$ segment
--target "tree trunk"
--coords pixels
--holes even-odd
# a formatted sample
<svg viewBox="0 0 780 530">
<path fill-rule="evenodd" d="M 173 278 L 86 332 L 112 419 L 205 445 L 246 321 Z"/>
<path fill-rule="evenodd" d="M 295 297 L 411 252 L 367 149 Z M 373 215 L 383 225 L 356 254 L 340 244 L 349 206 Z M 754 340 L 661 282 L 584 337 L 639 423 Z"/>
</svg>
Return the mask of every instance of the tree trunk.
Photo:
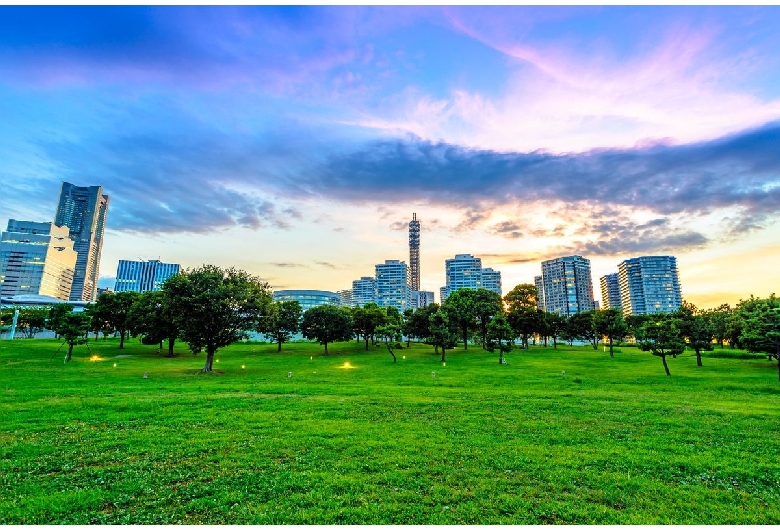
<svg viewBox="0 0 780 530">
<path fill-rule="evenodd" d="M 612 358 L 614 357 L 613 350 L 613 345 L 612 338 L 610 335 L 609 339 L 610 357 Z"/>
<path fill-rule="evenodd" d="M 282 340 L 280 339 L 278 339 L 278 347 L 277 352 L 281 352 L 282 346 Z"/>
<path fill-rule="evenodd" d="M 442 354 L 441 361 L 444 362 L 445 362 L 445 348 L 442 344 L 441 352 L 442 350 Z"/>
<path fill-rule="evenodd" d="M 387 346 L 388 351 L 393 358 L 393 362 L 396 363 L 396 357 L 392 349 L 388 347 Z"/>
<path fill-rule="evenodd" d="M 499 359 L 499 364 L 502 365 L 503 365 L 503 350 L 501 350 L 501 345 L 499 342 L 499 348 L 500 352 Z"/>
<path fill-rule="evenodd" d="M 125 331 L 121 331 L 120 334 L 120 344 L 119 349 L 123 349 L 124 345 L 125 335 Z"/>
<path fill-rule="evenodd" d="M 324 353 L 326 356 L 329 355 L 328 348 L 328 342 L 325 342 L 324 347 L 325 345 L 325 353 Z"/>
<path fill-rule="evenodd" d="M 435 348 L 435 354 L 438 355 L 439 351 L 439 349 L 438 344 L 434 344 Z"/>
<path fill-rule="evenodd" d="M 662 356 L 661 356 L 664 368 L 666 372 L 666 375 L 669 376 L 671 375 L 665 358 L 665 355 L 664 355 Z"/>
<path fill-rule="evenodd" d="M 168 339 L 168 357 L 174 357 L 174 349 L 175 337 Z"/>
<path fill-rule="evenodd" d="M 554 349 L 557 349 L 557 338 L 556 336 L 552 336 L 553 340 Z"/>
<path fill-rule="evenodd" d="M 548 344 L 548 338 L 545 334 L 544 339 L 544 347 L 546 348 Z"/>
<path fill-rule="evenodd" d="M 702 365 L 701 355 L 700 348 L 696 348 L 695 350 L 696 352 L 697 362 L 697 366 L 701 367 Z"/>
<path fill-rule="evenodd" d="M 463 335 L 464 349 L 467 349 L 467 338 L 468 334 L 467 327 L 464 326 L 463 331 Z"/>
<path fill-rule="evenodd" d="M 67 353 L 64 360 L 65 363 L 70 362 L 72 356 L 73 344 L 69 344 L 68 352 Z"/>
<path fill-rule="evenodd" d="M 202 373 L 209 373 L 213 372 L 213 365 L 214 353 L 213 351 L 209 351 L 207 350 L 206 360 L 204 368 L 202 369 Z"/>
<path fill-rule="evenodd" d="M 368 351 L 369 349 L 369 337 L 367 333 L 365 336 L 365 350 Z"/>
<path fill-rule="evenodd" d="M 411 338 L 411 336 L 408 336 L 407 339 L 407 349 L 410 348 Z"/>
</svg>

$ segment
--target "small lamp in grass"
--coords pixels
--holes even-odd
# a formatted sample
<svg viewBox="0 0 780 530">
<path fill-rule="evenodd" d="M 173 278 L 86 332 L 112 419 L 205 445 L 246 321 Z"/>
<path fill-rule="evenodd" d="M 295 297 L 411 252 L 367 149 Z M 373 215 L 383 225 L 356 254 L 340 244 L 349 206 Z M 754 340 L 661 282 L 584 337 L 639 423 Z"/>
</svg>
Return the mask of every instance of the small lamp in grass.
<svg viewBox="0 0 780 530">
<path fill-rule="evenodd" d="M 245 365 L 243 365 L 241 366 L 242 370 L 245 369 Z"/>
<path fill-rule="evenodd" d="M 115 364 L 114 362 L 113 367 L 116 368 L 117 366 L 116 362 Z"/>
<path fill-rule="evenodd" d="M 435 378 L 436 374 L 436 373 L 434 370 L 432 373 L 431 371 L 431 376 Z"/>
<path fill-rule="evenodd" d="M 291 378 L 292 376 L 292 372 L 288 372 L 287 375 L 288 378 Z"/>
</svg>

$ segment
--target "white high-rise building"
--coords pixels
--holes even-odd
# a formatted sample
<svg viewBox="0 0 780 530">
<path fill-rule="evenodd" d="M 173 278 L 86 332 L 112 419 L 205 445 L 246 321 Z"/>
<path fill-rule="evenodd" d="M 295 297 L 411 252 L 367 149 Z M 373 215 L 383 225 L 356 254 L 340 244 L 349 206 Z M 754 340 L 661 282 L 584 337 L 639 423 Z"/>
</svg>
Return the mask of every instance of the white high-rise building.
<svg viewBox="0 0 780 530">
<path fill-rule="evenodd" d="M 663 312 L 672 312 L 680 307 L 682 300 L 676 258 L 672 256 L 643 256 L 626 260 L 618 264 L 618 277 L 620 289 L 621 302 L 624 316 L 649 314 Z"/>
<path fill-rule="evenodd" d="M 355 306 L 362 306 L 368 303 L 376 303 L 377 299 L 377 290 L 376 279 L 373 277 L 362 277 L 358 280 L 354 280 L 352 284 L 352 291 L 351 304 Z"/>
<path fill-rule="evenodd" d="M 418 309 L 434 303 L 434 292 L 430 291 L 415 291 L 411 291 L 412 302 L 411 307 L 414 309 Z"/>
<path fill-rule="evenodd" d="M 542 262 L 542 285 L 544 300 L 544 311 L 569 316 L 581 312 L 595 309 L 591 274 L 590 261 L 580 256 L 576 255 L 553 259 Z"/>
<path fill-rule="evenodd" d="M 482 287 L 496 293 L 500 296 L 503 296 L 502 292 L 501 275 L 500 271 L 497 271 L 491 268 L 483 268 L 481 272 L 482 274 Z"/>
<path fill-rule="evenodd" d="M 0 295 L 5 298 L 21 295 L 41 295 L 67 301 L 70 296 L 78 254 L 74 251 L 68 228 L 50 223 L 31 222 L 9 219 L 6 231 L 0 237 Z"/>
<path fill-rule="evenodd" d="M 544 301 L 544 287 L 542 274 L 534 277 L 534 283 L 536 287 L 537 291 L 537 308 L 543 311 L 545 310 Z"/>
<path fill-rule="evenodd" d="M 441 288 L 441 294 L 442 302 L 450 294 L 456 290 L 462 288 L 477 289 L 482 287 L 497 293 L 501 297 L 502 296 L 501 273 L 491 268 L 482 268 L 481 258 L 475 257 L 470 254 L 458 254 L 453 258 L 445 260 L 445 267 L 446 285 Z"/>
<path fill-rule="evenodd" d="M 402 312 L 407 308 L 411 306 L 411 289 L 410 285 L 411 277 L 411 272 L 405 261 L 395 260 L 386 260 L 385 263 L 376 265 L 376 299 L 379 306 L 386 307 L 391 306 L 395 307 Z"/>
<path fill-rule="evenodd" d="M 621 309 L 622 307 L 621 297 L 620 293 L 618 273 L 613 273 L 600 277 L 600 284 L 602 300 L 602 305 L 603 309 Z"/>
</svg>

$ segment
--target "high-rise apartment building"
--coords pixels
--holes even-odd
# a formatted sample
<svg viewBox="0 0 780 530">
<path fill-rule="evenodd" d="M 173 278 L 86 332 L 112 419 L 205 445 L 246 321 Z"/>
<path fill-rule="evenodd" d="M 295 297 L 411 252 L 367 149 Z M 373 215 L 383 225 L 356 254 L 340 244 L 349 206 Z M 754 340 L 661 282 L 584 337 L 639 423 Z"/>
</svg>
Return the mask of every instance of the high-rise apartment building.
<svg viewBox="0 0 780 530">
<path fill-rule="evenodd" d="M 542 262 L 542 284 L 544 299 L 544 311 L 569 316 L 584 311 L 595 309 L 591 274 L 590 261 L 580 256 L 576 255 L 553 259 Z"/>
<path fill-rule="evenodd" d="M 430 291 L 416 291 L 412 290 L 411 293 L 411 298 L 412 298 L 410 307 L 414 309 L 418 309 L 429 305 L 434 303 L 434 292 Z"/>
<path fill-rule="evenodd" d="M 69 228 L 47 223 L 20 221 L 9 219 L 6 231 L 0 237 L 0 295 L 4 298 L 21 295 L 42 295 L 68 301 L 70 294 L 78 254 L 73 250 L 73 242 L 69 239 Z"/>
<path fill-rule="evenodd" d="M 397 260 L 387 260 L 382 264 L 376 264 L 376 300 L 378 305 L 384 307 L 393 306 L 402 312 L 411 305 L 410 271 L 405 262 Z"/>
<path fill-rule="evenodd" d="M 618 273 L 613 273 L 600 277 L 600 284 L 602 300 L 602 305 L 603 309 L 622 309 Z"/>
<path fill-rule="evenodd" d="M 544 290 L 543 279 L 542 275 L 534 276 L 534 283 L 536 287 L 537 291 L 537 308 L 543 311 L 545 310 L 544 301 Z"/>
<path fill-rule="evenodd" d="M 442 302 L 446 299 L 447 296 L 456 290 L 462 288 L 476 289 L 485 288 L 502 296 L 501 273 L 490 268 L 482 268 L 481 259 L 470 254 L 458 254 L 453 258 L 445 260 L 445 269 L 446 285 L 440 289 Z"/>
<path fill-rule="evenodd" d="M 353 306 L 353 302 L 352 291 L 351 289 L 347 289 L 343 290 L 336 291 L 339 296 L 339 306 L 349 307 Z"/>
<path fill-rule="evenodd" d="M 440 299 L 440 304 L 442 304 L 446 301 L 447 295 L 447 286 L 442 286 L 444 287 L 440 287 L 439 291 Z"/>
<path fill-rule="evenodd" d="M 482 287 L 496 293 L 500 296 L 503 296 L 502 292 L 501 275 L 500 271 L 493 270 L 492 268 L 483 268 L 481 272 L 482 276 Z"/>
<path fill-rule="evenodd" d="M 681 306 L 682 300 L 676 258 L 672 256 L 644 256 L 625 260 L 618 265 L 618 275 L 622 307 L 624 316 L 649 314 L 661 312 L 672 312 Z"/>
<path fill-rule="evenodd" d="M 163 283 L 170 277 L 179 273 L 181 269 L 180 264 L 175 264 L 163 263 L 158 260 L 141 261 L 119 260 L 116 276 L 115 288 L 115 292 L 132 291 L 136 292 L 159 291 L 162 287 Z"/>
<path fill-rule="evenodd" d="M 420 291 L 420 223 L 416 217 L 416 213 L 413 213 L 413 217 L 409 224 L 409 243 L 410 261 L 409 265 L 410 273 L 410 286 L 413 291 Z"/>
<path fill-rule="evenodd" d="M 354 280 L 352 284 L 352 305 L 361 307 L 367 303 L 376 303 L 377 299 L 377 288 L 376 279 L 373 277 L 362 277 L 358 280 Z"/>
<path fill-rule="evenodd" d="M 77 253 L 77 259 L 72 287 L 69 299 L 73 301 L 91 301 L 96 298 L 96 294 L 106 217 L 109 203 L 109 196 L 104 194 L 101 186 L 80 187 L 63 181 L 54 223 L 59 226 L 67 226 L 70 230 L 70 237 L 74 244 L 74 249 Z"/>
</svg>

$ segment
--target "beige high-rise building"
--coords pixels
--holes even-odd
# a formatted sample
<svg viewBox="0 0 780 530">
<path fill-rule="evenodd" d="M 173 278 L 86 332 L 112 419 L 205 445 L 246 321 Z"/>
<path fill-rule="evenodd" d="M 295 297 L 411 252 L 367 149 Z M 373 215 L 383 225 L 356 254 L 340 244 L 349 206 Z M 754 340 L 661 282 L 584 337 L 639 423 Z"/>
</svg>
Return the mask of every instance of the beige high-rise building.
<svg viewBox="0 0 780 530">
<path fill-rule="evenodd" d="M 0 295 L 4 298 L 20 295 L 42 295 L 68 301 L 72 285 L 77 258 L 77 254 L 73 249 L 73 242 L 69 237 L 69 228 L 48 223 L 12 220 L 8 221 L 7 229 L 0 237 Z"/>
</svg>

